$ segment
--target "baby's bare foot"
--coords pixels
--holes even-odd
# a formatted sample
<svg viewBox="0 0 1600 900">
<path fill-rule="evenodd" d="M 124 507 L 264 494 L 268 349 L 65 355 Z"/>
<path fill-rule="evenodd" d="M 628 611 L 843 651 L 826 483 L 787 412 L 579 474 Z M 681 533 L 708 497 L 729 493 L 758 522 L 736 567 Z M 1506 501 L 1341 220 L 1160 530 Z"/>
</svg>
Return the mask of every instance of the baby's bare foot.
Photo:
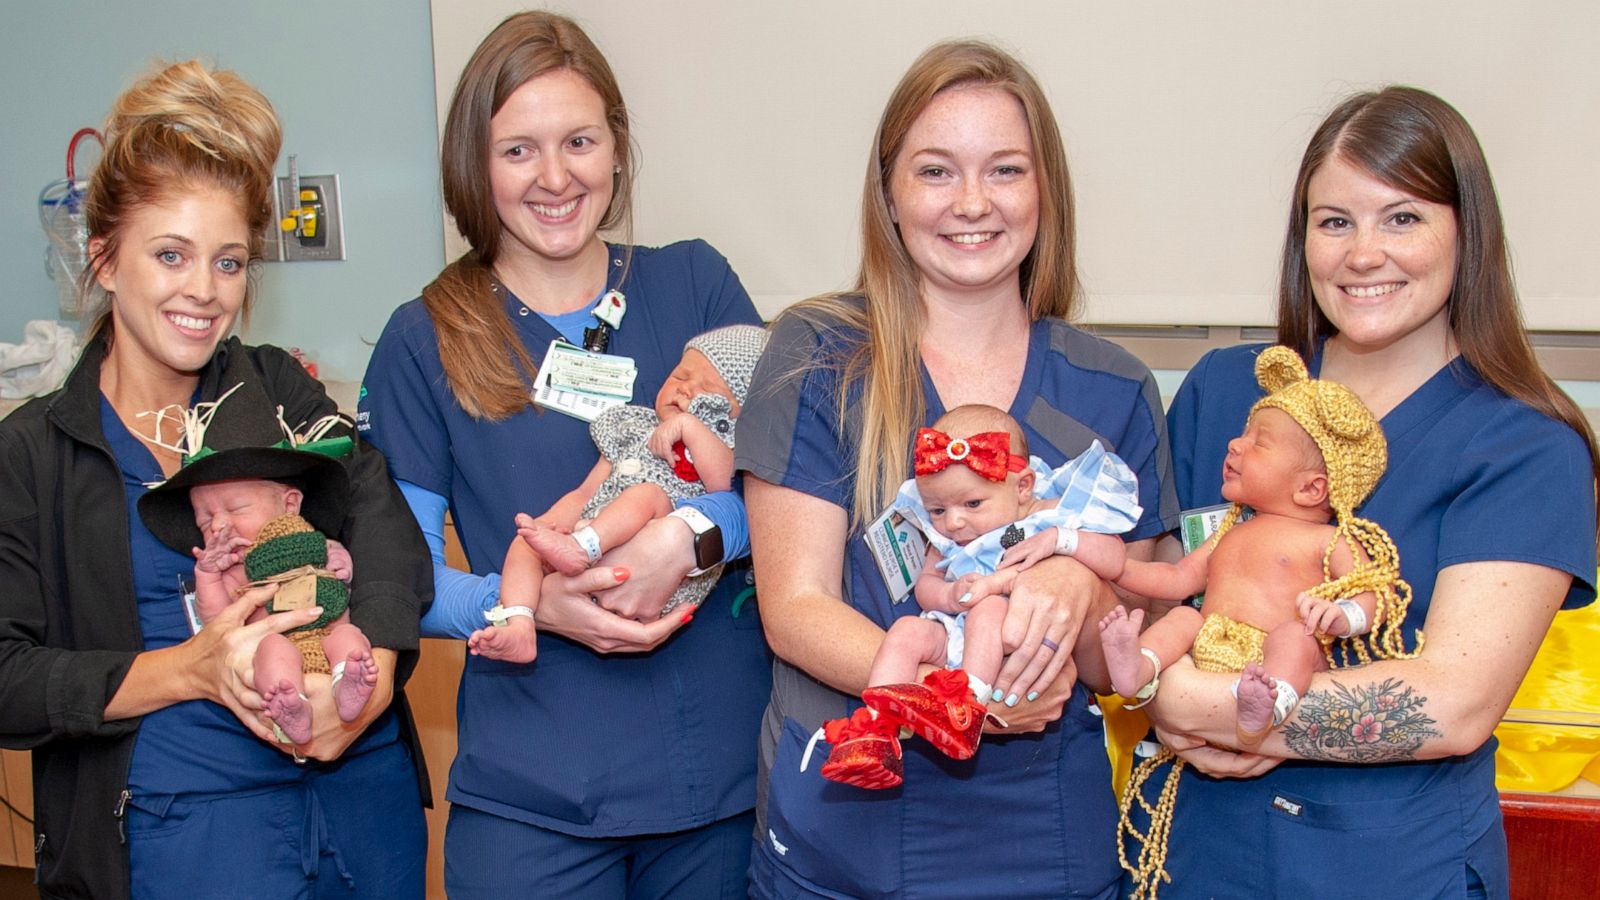
<svg viewBox="0 0 1600 900">
<path fill-rule="evenodd" d="M 265 705 L 264 714 L 274 722 L 293 743 L 300 744 L 308 742 L 312 736 L 310 707 L 303 698 L 298 688 L 287 679 L 280 679 L 277 685 L 271 687 L 262 695 Z"/>
<path fill-rule="evenodd" d="M 342 674 L 333 687 L 336 707 L 342 721 L 349 722 L 357 718 L 374 689 L 377 682 L 378 668 L 369 651 L 365 649 L 351 651 L 345 660 Z"/>
<path fill-rule="evenodd" d="M 1242 742 L 1258 745 L 1265 733 L 1272 725 L 1277 691 L 1275 682 L 1258 663 L 1249 663 L 1242 672 L 1237 691 L 1237 729 Z M 1249 740 L 1253 735 L 1253 743 Z"/>
<path fill-rule="evenodd" d="M 524 533 L 524 539 L 541 557 L 546 564 L 565 575 L 572 576 L 578 575 L 588 568 L 590 564 L 587 554 L 573 537 L 550 528 L 538 527 Z"/>
<path fill-rule="evenodd" d="M 1114 690 L 1124 698 L 1131 698 L 1154 677 L 1153 669 L 1140 651 L 1138 637 L 1145 614 L 1143 609 L 1135 609 L 1130 613 L 1120 604 L 1099 621 L 1102 649 Z"/>
<path fill-rule="evenodd" d="M 480 629 L 469 638 L 469 648 L 472 653 L 490 659 L 516 663 L 528 663 L 533 661 L 537 654 L 537 632 L 532 622 L 525 617 L 513 617 L 503 626 Z"/>
</svg>

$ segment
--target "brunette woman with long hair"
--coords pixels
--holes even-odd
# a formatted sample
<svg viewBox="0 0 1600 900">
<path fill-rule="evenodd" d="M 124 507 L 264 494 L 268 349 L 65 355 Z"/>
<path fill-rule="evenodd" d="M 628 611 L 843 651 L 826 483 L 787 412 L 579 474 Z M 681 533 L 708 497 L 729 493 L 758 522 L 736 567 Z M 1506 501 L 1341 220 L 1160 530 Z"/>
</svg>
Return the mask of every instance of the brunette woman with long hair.
<svg viewBox="0 0 1600 900">
<path fill-rule="evenodd" d="M 1507 850 L 1495 791 L 1493 731 L 1514 695 L 1557 609 L 1586 605 L 1595 597 L 1597 452 L 1592 432 L 1575 405 L 1539 367 L 1523 331 L 1499 206 L 1482 148 L 1462 115 L 1438 97 L 1414 88 L 1392 87 L 1347 98 L 1324 120 L 1309 142 L 1294 186 L 1280 278 L 1278 341 L 1299 351 L 1314 374 L 1347 384 L 1379 417 L 1390 447 L 1388 472 L 1359 512 L 1392 535 L 1413 597 L 1404 626 L 1407 647 L 1425 632 L 1419 656 L 1318 674 L 1298 707 L 1255 754 L 1231 754 L 1230 679 L 1181 664 L 1164 673 L 1150 715 L 1168 745 L 1207 776 L 1185 777 L 1164 859 L 1146 858 L 1136 882 L 1152 895 L 1163 862 L 1162 897 L 1334 895 L 1354 892 L 1401 896 L 1507 896 Z M 1217 503 L 1227 440 L 1242 424 L 1260 392 L 1251 373 L 1259 345 L 1214 351 L 1195 366 L 1175 399 L 1170 418 L 1180 497 L 1186 508 Z"/>
<path fill-rule="evenodd" d="M 749 298 L 724 257 L 700 240 L 656 248 L 629 245 L 631 194 L 637 160 L 619 87 L 602 53 L 574 22 L 535 10 L 506 18 L 479 46 L 460 77 L 446 122 L 441 153 L 445 203 L 472 248 L 394 315 L 373 352 L 360 409 L 364 434 L 383 450 L 434 550 L 439 600 L 423 625 L 426 634 L 463 639 L 486 626 L 485 612 L 528 607 L 500 594 L 499 569 L 521 513 L 540 514 L 583 481 L 598 458 L 585 421 L 531 404 L 535 378 L 554 340 L 606 345 L 608 355 L 632 359 L 634 398 L 653 396 L 669 378 L 688 340 L 717 326 L 760 321 Z M 769 668 L 754 602 L 735 602 L 747 584 L 748 568 L 734 563 L 698 610 L 660 616 L 668 596 L 689 571 L 743 555 L 743 502 L 727 492 L 698 499 L 650 525 L 578 577 L 546 576 L 537 608 L 538 652 L 531 665 L 468 657 L 459 692 L 459 749 L 451 774 L 445 880 L 451 897 L 742 897 L 754 799 L 754 741 Z M 442 527 L 448 507 L 472 572 L 456 572 L 444 565 Z M 619 297 L 626 312 L 605 325 L 590 311 Z"/>
</svg>

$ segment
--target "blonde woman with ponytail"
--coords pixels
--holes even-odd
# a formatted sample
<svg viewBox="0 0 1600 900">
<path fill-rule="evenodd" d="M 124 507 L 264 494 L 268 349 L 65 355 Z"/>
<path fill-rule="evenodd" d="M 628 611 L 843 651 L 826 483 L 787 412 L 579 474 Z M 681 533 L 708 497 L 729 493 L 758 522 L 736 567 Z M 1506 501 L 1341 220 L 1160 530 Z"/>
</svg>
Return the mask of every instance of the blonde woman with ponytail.
<svg viewBox="0 0 1600 900">
<path fill-rule="evenodd" d="M 628 244 L 635 152 L 620 88 L 603 54 L 574 22 L 551 12 L 532 11 L 509 16 L 482 41 L 460 77 L 446 121 L 441 152 L 445 203 L 471 248 L 393 315 L 369 362 L 360 409 L 364 435 L 383 450 L 434 550 L 438 602 L 422 624 L 425 635 L 463 639 L 486 627 L 489 610 L 532 612 L 533 597 L 501 596 L 500 569 L 522 513 L 538 516 L 583 482 L 599 458 L 587 422 L 531 403 L 532 384 L 554 340 L 593 344 L 604 333 L 607 354 L 633 360 L 633 398 L 689 388 L 699 380 L 676 366 L 688 340 L 723 325 L 759 323 L 753 304 L 726 260 L 702 240 L 651 248 Z M 754 799 L 754 741 L 770 669 L 745 566 L 734 562 L 699 608 L 660 615 L 670 594 L 690 571 L 744 556 L 744 509 L 736 493 L 721 492 L 685 502 L 578 576 L 547 575 L 536 600 L 537 659 L 522 665 L 469 655 L 460 687 L 458 754 L 451 775 L 445 881 L 451 897 L 742 897 Z M 471 572 L 446 567 L 442 531 L 448 508 Z M 595 308 L 623 311 L 604 326 Z"/>
<path fill-rule="evenodd" d="M 282 438 L 277 418 L 310 423 L 336 408 L 293 358 L 275 347 L 249 347 L 229 335 L 250 304 L 252 272 L 273 213 L 270 195 L 281 130 L 268 100 L 237 75 L 190 61 L 160 68 L 119 96 L 105 125 L 106 148 L 86 195 L 90 263 L 82 286 L 90 340 L 64 386 L 0 421 L 0 745 L 34 750 L 36 859 L 41 897 L 178 898 L 221 896 L 422 897 L 425 841 L 414 741 L 398 690 L 415 662 L 418 613 L 430 594 L 424 545 L 377 451 L 358 444 L 347 460 L 351 513 L 336 537 L 348 547 L 356 570 L 349 615 L 372 640 L 379 683 L 360 719 L 344 725 L 335 713 L 327 676 L 307 676 L 318 725 L 308 743 L 294 746 L 277 741 L 251 683 L 250 662 L 262 636 L 310 623 L 320 610 L 285 611 L 245 625 L 273 588 L 254 588 L 195 632 L 185 614 L 181 580 L 193 577 L 194 558 L 160 544 L 135 511 L 142 494 L 181 468 L 171 428 L 158 433 L 154 413 L 230 397 L 218 407 L 212 427 L 269 445 Z"/>
<path fill-rule="evenodd" d="M 1034 454 L 1057 466 L 1098 439 L 1138 473 L 1143 516 L 1128 537 L 1132 555 L 1147 557 L 1155 537 L 1177 523 L 1159 396 L 1148 370 L 1122 350 L 1070 326 L 1077 300 L 1072 193 L 1060 134 L 1041 88 L 1018 61 L 984 42 L 953 42 L 934 46 L 914 62 L 888 101 L 869 156 L 864 194 L 862 269 L 853 291 L 802 302 L 779 317 L 741 422 L 738 465 L 743 470 L 768 641 L 779 658 L 760 748 L 765 790 L 752 873 L 755 896 L 1110 896 L 1116 888 L 1115 813 L 1101 731 L 1072 659 L 1086 616 L 1112 606 L 1112 591 L 1077 562 L 1057 556 L 1020 575 L 1004 628 L 1007 656 L 989 709 L 1007 722 L 972 760 L 955 763 L 920 741 L 904 743 L 905 787 L 869 795 L 820 778 L 826 747 L 807 747 L 822 722 L 851 714 L 888 625 L 917 606 L 892 597 L 863 536 L 910 473 L 912 437 L 946 410 L 975 402 L 1007 410 L 1023 426 Z"/>
</svg>

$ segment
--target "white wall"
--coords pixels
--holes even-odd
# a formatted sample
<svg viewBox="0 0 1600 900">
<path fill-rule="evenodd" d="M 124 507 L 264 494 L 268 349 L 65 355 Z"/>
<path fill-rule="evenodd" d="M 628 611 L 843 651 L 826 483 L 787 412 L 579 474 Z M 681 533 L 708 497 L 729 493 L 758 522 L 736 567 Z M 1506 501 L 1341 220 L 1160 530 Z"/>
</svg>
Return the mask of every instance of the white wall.
<svg viewBox="0 0 1600 900">
<path fill-rule="evenodd" d="M 1497 0 L 1346 0 L 1340 3 L 1112 3 L 1057 0 L 876 2 L 815 0 L 800 5 L 701 0 L 648 3 L 564 0 L 550 5 L 579 19 L 617 70 L 643 152 L 637 235 L 645 244 L 701 235 L 723 249 L 768 315 L 797 298 L 849 284 L 856 265 L 858 199 L 872 130 L 892 85 L 922 48 L 948 36 L 987 36 L 1014 50 L 1037 72 L 1049 93 L 1065 137 L 1079 195 L 1080 258 L 1091 299 L 1090 320 L 1109 323 L 1266 324 L 1293 172 L 1310 132 L 1336 100 L 1350 91 L 1399 81 L 1433 89 L 1463 111 L 1484 142 L 1500 190 L 1530 323 L 1535 328 L 1600 330 L 1600 246 L 1590 216 L 1600 205 L 1600 52 L 1600 5 L 1589 0 L 1512 4 Z M 472 47 L 521 0 L 453 0 L 433 5 L 440 117 Z"/>
</svg>

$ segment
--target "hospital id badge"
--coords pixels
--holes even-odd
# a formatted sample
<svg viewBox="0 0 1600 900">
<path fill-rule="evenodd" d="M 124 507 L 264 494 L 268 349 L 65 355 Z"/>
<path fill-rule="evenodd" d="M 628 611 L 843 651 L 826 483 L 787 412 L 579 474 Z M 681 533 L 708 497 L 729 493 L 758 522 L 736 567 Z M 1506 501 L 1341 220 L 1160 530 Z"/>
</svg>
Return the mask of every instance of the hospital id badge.
<svg viewBox="0 0 1600 900">
<path fill-rule="evenodd" d="M 863 538 L 874 558 L 894 603 L 903 602 L 910 594 L 921 572 L 926 554 L 926 540 L 914 523 L 891 508 L 874 520 L 864 533 Z"/>
<path fill-rule="evenodd" d="M 541 365 L 536 379 L 533 399 L 536 404 L 574 417 L 586 422 L 592 422 L 607 409 L 631 401 L 637 370 L 632 358 L 590 352 L 557 338 L 552 342 Z"/>
<path fill-rule="evenodd" d="M 1213 536 L 1233 504 L 1225 503 L 1181 512 L 1180 534 L 1185 554 L 1193 552 Z M 1198 609 L 1205 599 L 1202 592 L 1188 602 Z M 1246 521 L 1254 512 L 1248 508 L 1243 508 L 1240 521 Z"/>
</svg>

